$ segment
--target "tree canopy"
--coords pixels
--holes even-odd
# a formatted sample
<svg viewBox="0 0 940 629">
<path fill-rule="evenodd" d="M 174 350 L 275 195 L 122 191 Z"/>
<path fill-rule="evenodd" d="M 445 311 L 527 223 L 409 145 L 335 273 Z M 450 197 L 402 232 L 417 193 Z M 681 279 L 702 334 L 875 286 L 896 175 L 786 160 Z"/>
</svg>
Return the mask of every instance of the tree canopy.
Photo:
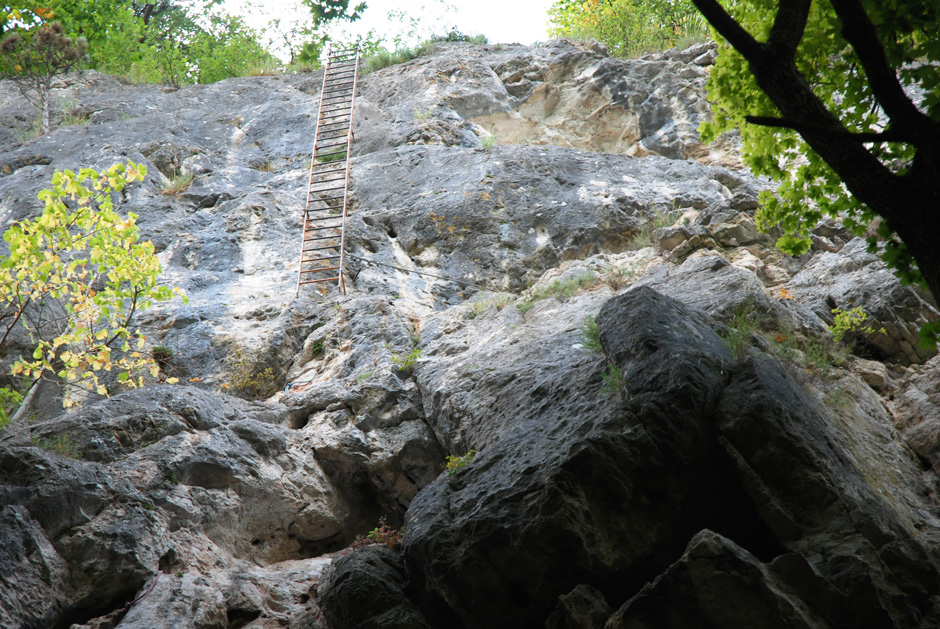
<svg viewBox="0 0 940 629">
<path fill-rule="evenodd" d="M 781 183 L 775 194 L 764 193 L 758 217 L 762 227 L 780 226 L 784 234 L 777 244 L 795 255 L 808 249 L 810 232 L 824 216 L 838 218 L 857 235 L 867 236 L 872 250 L 878 252 L 904 282 L 920 284 L 940 299 L 940 250 L 935 243 L 940 227 L 940 85 L 940 2 L 934 0 L 876 2 L 872 0 L 787 0 L 775 4 L 759 0 L 691 0 L 724 40 L 709 81 L 709 96 L 715 104 L 716 122 L 702 133 L 705 140 L 736 127 L 742 130 L 744 162 L 757 174 L 767 175 Z M 927 343 L 935 342 L 940 322 L 927 325 L 921 333 Z"/>
</svg>

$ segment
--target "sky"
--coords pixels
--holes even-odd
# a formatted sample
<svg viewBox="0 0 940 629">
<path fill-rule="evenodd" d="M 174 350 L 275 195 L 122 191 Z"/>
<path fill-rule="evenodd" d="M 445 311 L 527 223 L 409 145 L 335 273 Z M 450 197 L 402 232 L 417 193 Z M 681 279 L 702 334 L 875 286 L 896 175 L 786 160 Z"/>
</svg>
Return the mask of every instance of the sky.
<svg viewBox="0 0 940 629">
<path fill-rule="evenodd" d="M 421 19 L 409 45 L 413 45 L 434 34 L 445 33 L 455 26 L 462 32 L 469 35 L 484 34 L 491 43 L 530 43 L 547 40 L 547 12 L 554 0 L 367 0 L 367 8 L 360 21 L 342 27 L 353 36 L 365 34 L 372 29 L 391 38 L 397 34 L 407 36 L 414 31 L 414 20 Z M 300 6 L 298 0 L 250 0 L 226 0 L 225 11 L 245 15 L 251 26 L 261 29 L 272 19 L 281 18 L 284 22 L 302 20 L 308 15 Z"/>
</svg>

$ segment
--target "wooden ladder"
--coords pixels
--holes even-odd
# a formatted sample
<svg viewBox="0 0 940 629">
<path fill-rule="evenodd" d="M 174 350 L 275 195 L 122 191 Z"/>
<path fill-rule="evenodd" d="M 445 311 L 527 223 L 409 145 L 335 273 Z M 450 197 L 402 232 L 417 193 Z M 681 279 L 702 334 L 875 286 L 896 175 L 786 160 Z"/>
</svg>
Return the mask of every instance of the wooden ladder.
<svg viewBox="0 0 940 629">
<path fill-rule="evenodd" d="M 353 138 L 352 132 L 356 90 L 359 72 L 359 45 L 352 48 L 329 51 L 325 68 L 314 141 L 304 217 L 297 290 L 298 297 L 302 285 L 319 283 L 336 282 L 345 295 L 344 264 L 345 230 L 350 166 L 349 154 Z"/>
</svg>

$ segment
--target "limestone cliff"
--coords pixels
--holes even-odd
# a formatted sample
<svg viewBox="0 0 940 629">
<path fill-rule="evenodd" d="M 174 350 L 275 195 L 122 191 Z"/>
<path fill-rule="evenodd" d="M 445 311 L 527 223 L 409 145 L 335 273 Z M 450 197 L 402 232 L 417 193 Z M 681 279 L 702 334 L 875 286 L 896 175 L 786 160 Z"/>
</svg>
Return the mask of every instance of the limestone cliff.
<svg viewBox="0 0 940 629">
<path fill-rule="evenodd" d="M 320 73 L 244 78 L 179 89 L 126 85 L 97 72 L 62 78 L 54 92 L 87 121 L 23 143 L 32 114 L 10 85 L 0 83 L 0 221 L 4 225 L 38 213 L 36 195 L 57 168 L 104 167 L 126 159 L 148 165 L 148 180 L 126 188 L 123 200 L 159 253 L 167 283 L 183 287 L 191 302 L 156 306 L 137 317 L 151 344 L 175 350 L 164 369 L 184 384 L 154 384 L 63 413 L 54 387 L 42 392 L 33 415 L 0 433 L 0 626 L 172 628 L 183 627 L 553 627 L 940 627 L 940 508 L 940 362 L 915 343 L 919 323 L 939 316 L 929 297 L 899 283 L 858 239 L 830 224 L 815 230 L 813 251 L 798 259 L 783 256 L 753 224 L 758 192 L 771 186 L 740 167 L 733 137 L 702 147 L 695 128 L 709 113 L 702 89 L 714 54 L 708 45 L 625 62 L 559 39 L 536 47 L 438 44 L 432 54 L 367 75 L 361 83 L 352 174 L 348 292 L 306 290 L 295 298 L 296 258 Z M 834 307 L 868 312 L 874 332 L 856 334 L 854 355 L 826 341 Z M 382 519 L 405 532 L 400 545 L 350 545 Z M 164 194 L 165 178 L 183 170 L 195 177 L 179 195 Z M 448 472 L 444 460 L 474 450 L 472 462 Z M 44 447 L 66 434 L 71 456 Z"/>
</svg>

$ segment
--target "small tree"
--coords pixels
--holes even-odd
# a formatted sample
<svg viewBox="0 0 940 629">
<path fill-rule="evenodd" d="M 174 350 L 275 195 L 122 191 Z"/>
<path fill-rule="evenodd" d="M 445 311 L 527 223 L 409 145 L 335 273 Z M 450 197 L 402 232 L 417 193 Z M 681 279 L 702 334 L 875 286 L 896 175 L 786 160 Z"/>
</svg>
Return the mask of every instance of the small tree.
<svg viewBox="0 0 940 629">
<path fill-rule="evenodd" d="M 83 38 L 72 39 L 66 36 L 63 26 L 56 21 L 26 30 L 17 29 L 10 32 L 0 42 L 0 73 L 13 80 L 24 97 L 40 110 L 43 134 L 51 130 L 50 94 L 53 78 L 57 75 L 67 72 L 83 59 L 87 51 L 87 41 Z"/>
<path fill-rule="evenodd" d="M 118 164 L 99 174 L 91 169 L 57 171 L 52 177 L 52 188 L 41 191 L 38 196 L 46 204 L 41 217 L 16 223 L 3 234 L 10 252 L 0 262 L 0 352 L 8 352 L 12 331 L 21 323 L 29 333 L 30 343 L 37 343 L 30 355 L 17 358 L 12 367 L 13 375 L 25 379 L 23 389 L 30 392 L 43 379 L 65 385 L 64 407 L 74 406 L 73 392 L 80 390 L 106 395 L 110 393 L 101 380 L 103 373 L 118 370 L 117 381 L 133 388 L 144 386 L 143 373 L 159 374 L 159 366 L 153 357 L 143 352 L 145 337 L 130 327 L 136 311 L 148 308 L 155 301 L 166 301 L 182 291 L 157 284 L 161 269 L 151 241 L 140 242 L 134 213 L 123 218 L 114 211 L 112 195 L 146 174 L 144 165 Z M 18 401 L 10 389 L 0 389 L 0 401 Z M 0 408 L 0 426 L 5 422 L 5 410 Z M 29 406 L 29 395 L 20 411 Z"/>
</svg>

